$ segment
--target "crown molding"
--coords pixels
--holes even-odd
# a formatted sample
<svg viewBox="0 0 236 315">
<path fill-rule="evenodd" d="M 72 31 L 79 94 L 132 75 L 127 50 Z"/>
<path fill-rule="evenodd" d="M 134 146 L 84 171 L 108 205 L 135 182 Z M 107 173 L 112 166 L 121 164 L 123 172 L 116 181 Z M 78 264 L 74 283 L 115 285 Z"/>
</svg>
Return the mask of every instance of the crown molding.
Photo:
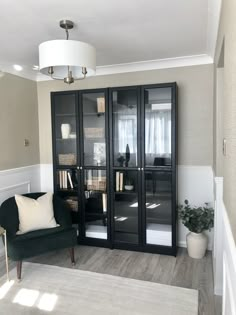
<svg viewBox="0 0 236 315">
<path fill-rule="evenodd" d="M 212 58 L 214 62 L 217 42 L 218 33 L 220 24 L 221 11 L 222 5 L 222 0 L 208 0 L 208 14 L 207 33 L 207 50 L 208 53 Z"/>
<path fill-rule="evenodd" d="M 170 58 L 155 60 L 128 63 L 111 65 L 103 66 L 96 66 L 96 76 L 116 74 L 123 73 L 155 70 L 181 67 L 202 65 L 207 64 L 213 64 L 213 59 L 211 56 L 204 54 L 200 55 L 196 55 L 173 58 Z M 11 66 L 4 66 L 1 71 L 8 73 L 21 77 L 35 81 L 39 82 L 42 81 L 48 81 L 52 80 L 51 78 L 38 72 L 31 70 L 23 70 L 19 72 L 13 70 Z"/>
<path fill-rule="evenodd" d="M 213 59 L 209 56 L 205 54 L 201 55 L 185 56 L 184 57 L 170 58 L 155 60 L 144 61 L 138 62 L 129 63 L 103 66 L 98 66 L 96 70 L 96 74 L 97 76 L 101 75 L 105 75 L 122 73 L 142 71 L 164 69 L 180 67 L 200 65 L 213 63 Z"/>
<path fill-rule="evenodd" d="M 208 64 L 213 64 L 213 59 L 209 55 L 204 54 L 198 55 L 189 56 L 174 58 L 170 58 L 155 60 L 144 61 L 138 62 L 119 64 L 104 66 L 96 66 L 96 76 L 105 75 L 133 72 L 144 71 L 163 69 L 174 68 L 179 67 L 194 66 Z M 52 80 L 48 77 L 39 73 L 36 80 L 39 81 L 43 81 Z"/>
</svg>

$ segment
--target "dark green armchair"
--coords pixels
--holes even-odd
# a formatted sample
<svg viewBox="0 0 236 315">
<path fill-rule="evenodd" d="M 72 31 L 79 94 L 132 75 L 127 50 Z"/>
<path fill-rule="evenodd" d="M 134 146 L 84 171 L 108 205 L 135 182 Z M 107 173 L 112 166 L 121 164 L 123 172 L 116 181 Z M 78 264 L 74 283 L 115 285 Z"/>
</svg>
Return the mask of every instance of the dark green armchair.
<svg viewBox="0 0 236 315">
<path fill-rule="evenodd" d="M 7 234 L 8 255 L 13 261 L 17 261 L 17 278 L 21 279 L 22 260 L 45 253 L 49 251 L 66 248 L 70 248 L 71 263 L 75 264 L 74 253 L 74 247 L 77 243 L 77 235 L 76 230 L 72 227 L 71 216 L 66 203 L 60 198 L 54 195 L 53 200 L 54 218 L 55 216 L 56 221 L 60 226 L 54 228 L 44 229 L 33 231 L 19 235 L 16 234 L 19 228 L 19 221 L 17 205 L 15 201 L 15 197 L 11 197 L 3 202 L 0 208 L 0 225 L 6 230 Z M 46 193 L 31 193 L 27 194 L 24 194 L 24 196 L 35 199 L 36 199 Z"/>
</svg>

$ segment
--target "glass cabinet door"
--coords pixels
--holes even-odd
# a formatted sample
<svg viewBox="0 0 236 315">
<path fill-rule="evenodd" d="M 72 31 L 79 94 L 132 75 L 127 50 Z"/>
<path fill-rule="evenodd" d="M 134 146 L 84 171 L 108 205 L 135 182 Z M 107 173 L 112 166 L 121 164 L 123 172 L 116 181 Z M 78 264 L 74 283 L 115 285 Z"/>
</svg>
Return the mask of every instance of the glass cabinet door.
<svg viewBox="0 0 236 315">
<path fill-rule="evenodd" d="M 136 89 L 129 89 L 119 90 L 119 89 L 112 92 L 112 109 L 113 131 L 113 165 L 116 167 L 137 167 L 138 163 L 137 142 L 137 122 L 138 98 Z"/>
<path fill-rule="evenodd" d="M 90 238 L 108 240 L 108 219 L 107 215 L 108 211 L 107 194 L 107 173 L 106 169 L 107 165 L 107 147 L 106 143 L 107 123 L 107 112 L 106 96 L 105 92 L 100 90 L 101 91 L 83 91 L 81 94 L 82 116 L 83 122 L 83 161 L 82 161 L 84 172 L 83 170 L 84 190 L 84 213 L 85 235 L 86 238 Z"/>
<path fill-rule="evenodd" d="M 60 94 L 54 96 L 54 107 L 55 113 L 54 120 L 55 126 L 54 126 L 56 142 L 55 143 L 56 161 L 57 165 L 62 166 L 75 166 L 77 163 L 77 152 L 76 137 L 77 133 L 76 118 L 76 94 Z"/>
<path fill-rule="evenodd" d="M 82 93 L 83 129 L 84 162 L 84 166 L 106 166 L 106 114 L 105 116 L 106 111 L 105 92 L 88 92 L 88 93 Z"/>
<path fill-rule="evenodd" d="M 165 171 L 145 171 L 145 197 L 146 219 L 146 243 L 150 244 L 168 246 L 172 246 L 172 183 L 171 172 Z"/>
<path fill-rule="evenodd" d="M 107 239 L 107 181 L 106 170 L 92 169 L 84 170 L 84 189 L 85 211 L 85 236 L 87 237 L 101 239 Z"/>
<path fill-rule="evenodd" d="M 172 102 L 172 92 L 171 87 L 164 87 L 159 88 L 148 88 L 144 90 L 145 108 L 145 149 L 145 167 L 150 167 L 171 166 L 171 144 L 172 138 L 171 140 Z"/>
<path fill-rule="evenodd" d="M 129 243 L 138 244 L 139 240 L 139 230 L 138 228 L 139 224 L 138 206 L 139 208 L 138 197 L 138 180 L 137 171 L 114 171 L 114 183 L 113 187 L 114 191 L 114 237 L 115 241 Z"/>
</svg>

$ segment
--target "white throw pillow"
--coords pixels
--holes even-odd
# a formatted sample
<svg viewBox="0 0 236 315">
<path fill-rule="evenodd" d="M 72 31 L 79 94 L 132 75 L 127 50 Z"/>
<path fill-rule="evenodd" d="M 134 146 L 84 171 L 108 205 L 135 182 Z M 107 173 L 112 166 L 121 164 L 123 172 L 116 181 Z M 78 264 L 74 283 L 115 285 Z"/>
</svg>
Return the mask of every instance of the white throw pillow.
<svg viewBox="0 0 236 315">
<path fill-rule="evenodd" d="M 35 200 L 34 199 L 19 195 L 15 195 L 15 199 L 18 207 L 19 221 L 19 230 L 16 234 L 20 234 L 40 229 L 53 228 L 57 226 L 54 216 L 53 205 L 52 200 L 53 196 L 52 193 L 47 193 Z"/>
</svg>

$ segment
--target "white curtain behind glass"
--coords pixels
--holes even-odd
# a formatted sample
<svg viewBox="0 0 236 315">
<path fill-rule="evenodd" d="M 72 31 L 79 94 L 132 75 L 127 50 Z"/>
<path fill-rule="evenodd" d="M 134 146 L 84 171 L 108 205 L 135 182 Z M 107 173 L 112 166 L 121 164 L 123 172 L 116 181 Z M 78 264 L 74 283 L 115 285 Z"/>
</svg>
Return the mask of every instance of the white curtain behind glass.
<svg viewBox="0 0 236 315">
<path fill-rule="evenodd" d="M 163 155 L 164 154 L 171 154 L 171 111 L 155 111 L 157 112 L 151 111 L 153 112 L 146 113 L 145 122 L 145 152 L 151 154 Z"/>
<path fill-rule="evenodd" d="M 145 123 L 145 152 L 148 154 L 162 155 L 171 153 L 171 111 L 155 111 L 150 112 L 146 112 Z M 137 127 L 136 116 L 126 115 L 128 116 L 121 115 L 118 119 L 118 130 L 119 152 L 126 152 L 126 145 L 129 143 L 130 153 L 137 153 Z"/>
<path fill-rule="evenodd" d="M 130 153 L 136 153 L 137 151 L 137 125 L 136 116 L 128 115 L 127 116 L 121 115 L 118 119 L 118 132 L 119 138 L 118 136 L 119 145 L 118 143 L 119 148 L 119 152 L 123 153 L 126 152 L 126 148 L 127 144 L 129 145 Z"/>
</svg>

